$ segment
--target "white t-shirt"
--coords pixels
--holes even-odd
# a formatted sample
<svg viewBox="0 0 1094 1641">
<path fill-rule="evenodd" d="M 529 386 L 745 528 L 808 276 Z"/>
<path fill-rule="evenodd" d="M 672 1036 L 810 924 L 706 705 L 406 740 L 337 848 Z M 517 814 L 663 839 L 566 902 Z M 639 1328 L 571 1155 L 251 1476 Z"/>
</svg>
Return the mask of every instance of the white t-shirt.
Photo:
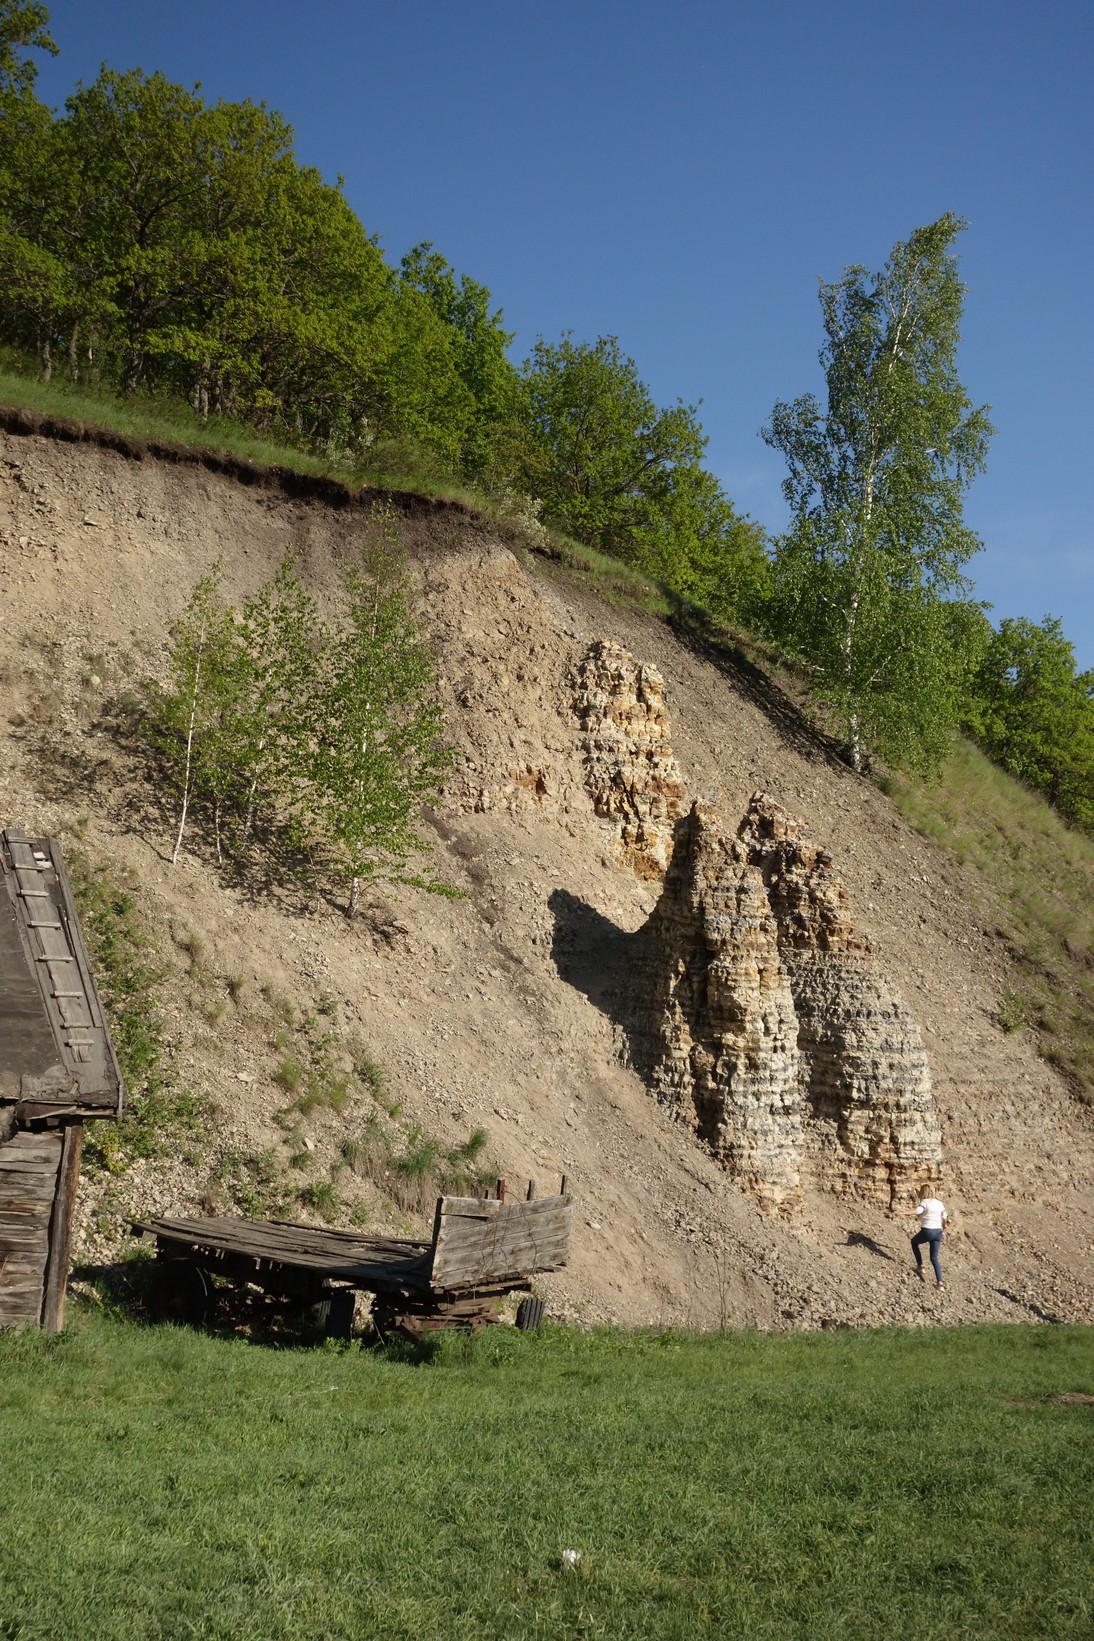
<svg viewBox="0 0 1094 1641">
<path fill-rule="evenodd" d="M 942 1202 L 932 1197 L 928 1197 L 920 1202 L 916 1210 L 921 1222 L 921 1227 L 926 1230 L 942 1230 L 943 1222 L 948 1219 L 947 1211 Z"/>
</svg>

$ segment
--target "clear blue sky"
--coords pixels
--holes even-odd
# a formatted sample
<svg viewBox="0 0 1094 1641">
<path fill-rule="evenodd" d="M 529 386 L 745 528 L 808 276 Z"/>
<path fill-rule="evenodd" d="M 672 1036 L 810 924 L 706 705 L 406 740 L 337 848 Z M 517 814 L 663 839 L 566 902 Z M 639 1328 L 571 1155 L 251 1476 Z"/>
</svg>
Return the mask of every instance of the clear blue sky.
<svg viewBox="0 0 1094 1641">
<path fill-rule="evenodd" d="M 782 459 L 757 437 L 774 401 L 820 387 L 817 276 L 833 279 L 851 262 L 879 268 L 895 240 L 951 209 L 970 223 L 957 245 L 967 296 L 959 370 L 973 399 L 990 404 L 998 432 L 965 514 L 986 545 L 972 567 L 978 592 L 1000 615 L 1059 616 L 1084 668 L 1094 666 L 1094 197 L 1094 7 L 1089 0 L 750 0 L 626 0 L 52 0 L 49 8 L 61 58 L 43 61 L 39 94 L 57 104 L 104 61 L 201 83 L 207 98 L 266 100 L 296 126 L 298 159 L 345 183 L 348 200 L 393 261 L 423 238 L 494 292 L 523 359 L 537 336 L 616 334 L 660 402 L 701 400 L 709 463 L 739 507 L 775 531 L 785 522 Z"/>
</svg>

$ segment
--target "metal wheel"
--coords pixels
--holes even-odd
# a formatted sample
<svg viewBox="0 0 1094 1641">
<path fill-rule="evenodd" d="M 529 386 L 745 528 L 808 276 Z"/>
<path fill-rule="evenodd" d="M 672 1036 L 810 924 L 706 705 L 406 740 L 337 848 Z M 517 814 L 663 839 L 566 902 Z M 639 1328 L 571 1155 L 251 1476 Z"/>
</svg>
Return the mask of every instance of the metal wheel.
<svg viewBox="0 0 1094 1641">
<path fill-rule="evenodd" d="M 213 1307 L 213 1288 L 206 1274 L 195 1261 L 186 1258 L 165 1260 L 158 1263 L 150 1299 L 150 1312 L 157 1322 L 201 1328 L 209 1321 Z"/>
</svg>

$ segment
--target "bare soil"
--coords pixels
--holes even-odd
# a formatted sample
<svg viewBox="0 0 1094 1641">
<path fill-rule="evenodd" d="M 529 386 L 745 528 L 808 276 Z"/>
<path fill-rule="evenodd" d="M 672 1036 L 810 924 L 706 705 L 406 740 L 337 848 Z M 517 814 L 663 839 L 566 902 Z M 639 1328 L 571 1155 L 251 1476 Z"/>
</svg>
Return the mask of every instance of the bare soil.
<svg viewBox="0 0 1094 1641">
<path fill-rule="evenodd" d="M 433 820 L 438 874 L 467 893 L 454 901 L 403 888 L 375 893 L 358 920 L 228 882 L 198 843 L 170 866 L 173 815 L 110 728 L 110 700 L 162 666 L 168 622 L 182 610 L 198 577 L 219 561 L 229 597 L 244 597 L 269 577 L 291 544 L 320 600 L 328 593 L 381 497 L 115 440 L 60 438 L 27 416 L 4 413 L 0 455 L 0 823 L 53 834 L 136 886 L 142 917 L 174 964 L 165 995 L 174 1065 L 211 1111 L 205 1136 L 116 1176 L 87 1177 L 80 1193 L 80 1255 L 95 1261 L 116 1256 L 127 1214 L 223 1208 L 239 1158 L 262 1157 L 287 1191 L 334 1174 L 342 1205 L 381 1229 L 424 1224 L 390 1202 L 382 1183 L 337 1167 L 343 1140 L 368 1121 L 365 1101 L 340 1114 L 320 1108 L 286 1131 L 278 1009 L 337 1022 L 346 1053 L 366 1054 L 387 1070 L 384 1121 L 406 1134 L 414 1123 L 453 1146 L 484 1126 L 498 1173 L 548 1191 L 566 1173 L 578 1200 L 572 1265 L 542 1283 L 554 1314 L 624 1323 L 804 1327 L 995 1320 L 1094 1321 L 1091 1207 L 1092 1120 L 1021 1032 L 1004 1034 L 994 1016 L 1012 973 L 985 885 L 911 830 L 876 787 L 838 762 L 761 672 L 700 652 L 655 618 L 610 604 L 570 572 L 516 555 L 464 506 L 390 496 L 419 586 L 461 766 Z M 760 787 L 806 821 L 833 853 L 859 919 L 924 1032 L 944 1134 L 947 1200 L 955 1221 L 944 1250 L 948 1288 L 940 1294 L 914 1280 L 906 1223 L 864 1203 L 813 1191 L 794 1225 L 768 1219 L 655 1102 L 626 1062 L 620 1003 L 628 985 L 624 937 L 648 917 L 658 890 L 623 866 L 582 785 L 579 731 L 570 708 L 573 665 L 598 638 L 612 638 L 663 672 L 675 748 L 690 794 L 715 795 L 731 821 Z"/>
</svg>

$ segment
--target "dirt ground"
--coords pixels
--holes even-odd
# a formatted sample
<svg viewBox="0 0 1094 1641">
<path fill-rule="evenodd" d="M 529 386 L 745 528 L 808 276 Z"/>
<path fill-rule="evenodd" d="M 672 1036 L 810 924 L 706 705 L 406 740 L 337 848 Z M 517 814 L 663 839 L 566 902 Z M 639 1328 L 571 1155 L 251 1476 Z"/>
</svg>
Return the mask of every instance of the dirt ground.
<svg viewBox="0 0 1094 1641">
<path fill-rule="evenodd" d="M 239 1158 L 263 1157 L 288 1189 L 335 1172 L 341 1200 L 378 1228 L 419 1228 L 425 1221 L 390 1204 L 378 1183 L 337 1167 L 344 1140 L 368 1124 L 369 1109 L 317 1110 L 285 1132 L 286 1092 L 276 1084 L 279 1007 L 337 1022 L 343 1044 L 386 1069 L 383 1119 L 405 1135 L 413 1125 L 453 1146 L 483 1126 L 498 1173 L 549 1191 L 565 1173 L 577 1198 L 572 1264 L 543 1282 L 553 1314 L 626 1323 L 795 1327 L 1000 1320 L 1094 1321 L 1091 1203 L 1092 1121 L 1021 1033 L 1003 1034 L 994 1019 L 1010 970 L 983 885 L 909 828 L 879 790 L 831 758 L 762 676 L 703 657 L 654 618 L 613 606 L 549 562 L 521 560 L 461 507 L 416 503 L 397 515 L 435 647 L 460 768 L 433 820 L 438 874 L 467 892 L 455 901 L 404 888 L 376 891 L 359 920 L 227 886 L 214 861 L 190 849 L 171 867 L 171 820 L 103 719 L 112 697 L 162 666 L 166 630 L 203 572 L 219 561 L 229 597 L 251 593 L 294 545 L 321 600 L 370 521 L 367 504 L 151 456 L 9 430 L 0 434 L 0 824 L 53 833 L 137 886 L 142 916 L 174 963 L 165 1001 L 174 1065 L 213 1112 L 204 1142 L 82 1185 L 79 1255 L 92 1261 L 114 1257 L 126 1214 L 220 1207 Z M 947 1200 L 954 1218 L 943 1295 L 913 1280 L 906 1224 L 867 1204 L 808 1189 L 805 1214 L 791 1225 L 766 1217 L 653 1100 L 626 1061 L 619 1002 L 628 982 L 622 936 L 642 925 L 657 895 L 624 866 L 584 790 L 571 682 L 574 665 L 595 639 L 613 638 L 663 673 L 674 747 L 690 794 L 713 796 L 734 823 L 756 788 L 772 793 L 829 847 L 888 980 L 901 992 L 923 1029 L 943 1128 Z"/>
</svg>

